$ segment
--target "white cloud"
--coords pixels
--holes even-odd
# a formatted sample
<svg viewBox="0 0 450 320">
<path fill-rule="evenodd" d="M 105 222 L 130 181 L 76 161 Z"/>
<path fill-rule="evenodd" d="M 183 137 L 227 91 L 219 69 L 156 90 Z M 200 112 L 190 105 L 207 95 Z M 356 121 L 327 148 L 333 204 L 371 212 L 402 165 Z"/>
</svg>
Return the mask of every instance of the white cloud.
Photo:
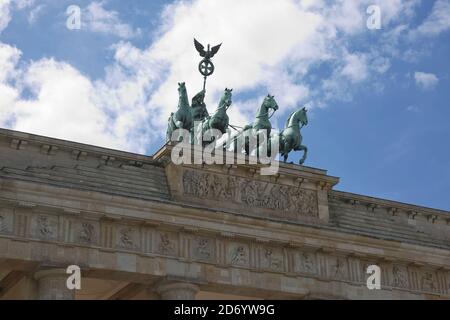
<svg viewBox="0 0 450 320">
<path fill-rule="evenodd" d="M 6 30 L 6 28 L 11 20 L 11 11 L 15 8 L 19 9 L 20 10 L 31 6 L 34 4 L 34 0 L 0 0 L 0 35 L 5 28 Z"/>
<path fill-rule="evenodd" d="M 15 72 L 15 68 L 21 56 L 21 51 L 16 48 L 12 46 L 4 44 L 0 42 L 0 82 L 4 82 L 12 77 L 14 72 Z"/>
<path fill-rule="evenodd" d="M 125 39 L 132 38 L 141 34 L 139 29 L 134 30 L 131 26 L 121 21 L 119 17 L 118 12 L 114 11 L 109 11 L 104 8 L 105 2 L 98 2 L 94 1 L 87 6 L 83 11 L 82 15 L 83 27 L 93 32 L 97 32 L 101 33 L 114 35 Z"/>
<path fill-rule="evenodd" d="M 414 105 L 410 105 L 405 109 L 409 112 L 411 112 L 416 113 L 420 111 L 420 108 L 418 106 Z"/>
<path fill-rule="evenodd" d="M 15 128 L 20 131 L 33 132 L 61 138 L 70 138 L 76 136 L 78 140 L 114 147 L 120 145 L 120 141 L 112 141 L 108 132 L 107 117 L 104 111 L 93 103 L 91 98 L 93 91 L 92 83 L 72 67 L 64 63 L 57 62 L 51 59 L 45 59 L 31 64 L 23 78 L 25 85 L 36 94 L 36 99 L 18 101 L 15 106 L 15 113 L 16 119 Z"/>
<path fill-rule="evenodd" d="M 189 88 L 201 88 L 201 77 L 197 74 L 195 61 L 199 59 L 192 49 L 192 34 L 205 43 L 223 41 L 221 52 L 213 59 L 218 69 L 208 83 L 209 94 L 215 98 L 225 86 L 231 86 L 241 91 L 257 87 L 268 88 L 275 97 L 284 100 L 285 92 L 290 92 L 290 88 L 301 86 L 304 94 L 299 94 L 297 100 L 282 101 L 279 113 L 314 99 L 313 92 L 324 95 L 311 89 L 306 81 L 301 80 L 315 65 L 323 63 L 332 63 L 334 68 L 342 71 L 341 77 L 356 83 L 367 80 L 375 72 L 379 74 L 385 73 L 390 67 L 389 59 L 376 54 L 348 53 L 346 41 L 354 35 L 359 35 L 368 31 L 366 27 L 366 9 L 373 1 L 338 0 L 332 5 L 323 1 L 261 1 L 257 0 L 216 2 L 199 0 L 201 1 L 177 3 L 168 7 L 165 16 L 165 24 L 158 40 L 151 48 L 152 55 L 167 62 L 170 71 L 166 81 L 153 96 L 152 104 L 156 106 L 171 106 L 176 98 L 176 82 L 183 79 L 189 84 Z M 411 15 L 412 9 L 419 1 L 385 0 L 377 2 L 382 10 L 386 27 L 396 19 L 402 20 Z M 330 81 L 338 81 L 332 85 L 337 92 L 347 90 L 347 84 L 334 75 Z M 242 101 L 236 101 L 231 111 L 240 109 Z M 270 83 L 278 81 L 277 92 Z M 254 113 L 248 113 L 247 120 L 252 118 Z M 163 112 L 166 117 L 172 107 Z"/>
<path fill-rule="evenodd" d="M 275 117 L 285 118 L 287 112 L 301 105 L 319 106 L 334 99 L 350 100 L 355 85 L 387 72 L 391 62 L 382 52 L 352 52 L 349 48 L 351 37 L 368 32 L 365 24 L 366 8 L 372 1 L 337 0 L 331 7 L 323 1 L 299 0 L 235 0 L 221 1 L 199 0 L 188 2 L 176 2 L 166 7 L 161 19 L 162 25 L 155 34 L 156 40 L 148 48 L 140 49 L 127 42 L 119 42 L 114 47 L 115 52 L 114 61 L 106 69 L 106 77 L 93 81 L 65 62 L 42 58 L 27 65 L 18 65 L 17 53 L 8 55 L 17 57 L 9 64 L 10 74 L 16 74 L 17 81 L 14 86 L 6 79 L 0 79 L 9 102 L 0 102 L 7 104 L 8 116 L 0 116 L 0 125 L 15 118 L 12 128 L 72 140 L 144 153 L 146 145 L 164 135 L 168 115 L 177 107 L 177 82 L 186 81 L 190 98 L 201 89 L 203 80 L 196 67 L 201 58 L 193 47 L 193 35 L 204 44 L 223 42 L 220 52 L 212 59 L 217 68 L 207 85 L 207 104 L 211 113 L 215 109 L 218 99 L 225 87 L 234 88 L 234 94 L 252 92 L 251 97 L 235 99 L 229 113 L 233 124 L 241 125 L 253 120 L 254 114 L 268 91 L 275 96 L 280 108 Z M 123 38 L 132 37 L 140 33 L 120 20 L 117 12 L 104 10 L 104 2 L 93 2 L 83 12 L 83 26 L 92 31 L 113 34 Z M 392 0 L 379 2 L 385 12 L 386 25 L 403 18 L 402 13 L 415 1 Z M 317 88 L 312 88 L 307 79 L 311 69 L 322 64 L 329 64 L 335 70 L 331 76 L 324 76 Z M 20 97 L 23 90 L 31 91 L 35 95 L 27 100 Z"/>
<path fill-rule="evenodd" d="M 410 18 L 415 15 L 415 10 L 418 5 L 420 5 L 422 0 L 410 0 L 406 1 L 402 0 L 369 0 L 364 2 L 366 6 L 372 4 L 379 5 L 381 10 L 382 20 L 382 28 L 386 27 L 394 22 L 403 21 Z"/>
<path fill-rule="evenodd" d="M 371 63 L 371 65 L 374 71 L 380 74 L 384 74 L 385 73 L 389 70 L 391 66 L 391 62 L 389 58 L 378 56 L 379 57 L 374 57 Z"/>
<path fill-rule="evenodd" d="M 16 6 L 19 10 L 32 6 L 35 2 L 35 0 L 12 0 L 12 1 Z"/>
<path fill-rule="evenodd" d="M 281 112 L 294 108 L 308 96 L 309 91 L 307 83 L 299 83 L 295 79 L 307 72 L 311 64 L 322 59 L 330 59 L 327 55 L 327 38 L 335 37 L 325 27 L 324 17 L 318 13 L 305 10 L 294 1 L 236 1 L 218 2 L 202 0 L 190 3 L 177 3 L 168 7 L 165 13 L 163 31 L 158 40 L 149 50 L 150 56 L 157 60 L 162 60 L 168 67 L 167 79 L 158 89 L 152 97 L 151 106 L 162 111 L 161 116 L 157 122 L 161 123 L 176 106 L 177 96 L 176 83 L 184 80 L 188 85 L 190 97 L 202 88 L 202 77 L 198 74 L 197 65 L 201 58 L 193 48 L 193 35 L 204 44 L 223 42 L 222 48 L 213 60 L 216 66 L 216 73 L 207 81 L 208 105 L 213 106 L 225 87 L 234 87 L 236 92 L 242 92 L 248 89 L 266 88 L 274 95 L 282 108 Z M 246 102 L 235 100 L 230 112 L 231 117 L 236 124 L 241 125 L 253 118 L 255 110 L 261 103 L 263 94 L 256 104 L 242 116 L 242 109 Z"/>
<path fill-rule="evenodd" d="M 14 102 L 15 102 L 19 95 L 18 89 L 13 86 L 10 82 L 12 80 L 16 77 L 17 73 L 16 66 L 21 56 L 21 52 L 17 48 L 7 45 L 0 43 L 0 113 L 0 123 L 4 123 L 11 116 L 13 109 Z"/>
<path fill-rule="evenodd" d="M 31 63 L 25 68 L 19 68 L 18 63 L 21 53 L 16 48 L 0 43 L 0 69 L 4 71 L 0 75 L 0 122 L 1 126 L 13 121 L 12 127 L 17 130 L 114 148 L 145 152 L 145 146 L 151 139 L 146 122 L 149 117 L 143 103 L 139 98 L 146 87 L 137 80 L 133 81 L 129 78 L 116 78 L 114 86 L 107 84 L 104 80 L 94 82 L 67 63 L 55 61 L 54 59 L 42 59 Z M 32 98 L 21 98 L 21 93 L 25 90 L 30 91 Z M 118 63 L 115 67 L 120 74 L 121 67 Z"/>
<path fill-rule="evenodd" d="M 359 82 L 365 80 L 368 76 L 367 63 L 367 59 L 365 55 L 359 54 L 349 54 L 347 53 L 344 57 L 345 65 L 341 70 L 341 74 L 349 78 L 353 82 Z"/>
<path fill-rule="evenodd" d="M 10 0 L 0 0 L 0 34 L 8 25 L 11 19 L 10 10 Z"/>
<path fill-rule="evenodd" d="M 28 14 L 28 15 L 27 19 L 29 24 L 34 24 L 42 13 L 43 13 L 43 8 L 44 10 L 45 6 L 44 4 L 41 4 L 32 9 Z"/>
<path fill-rule="evenodd" d="M 434 88 L 438 83 L 439 79 L 435 74 L 431 73 L 419 72 L 415 72 L 414 74 L 414 78 L 417 85 L 418 86 L 426 90 Z"/>
<path fill-rule="evenodd" d="M 439 34 L 446 31 L 450 29 L 450 0 L 437 0 L 434 4 L 431 13 L 425 20 L 417 29 L 418 34 L 426 35 L 430 35 L 430 36 Z"/>
</svg>

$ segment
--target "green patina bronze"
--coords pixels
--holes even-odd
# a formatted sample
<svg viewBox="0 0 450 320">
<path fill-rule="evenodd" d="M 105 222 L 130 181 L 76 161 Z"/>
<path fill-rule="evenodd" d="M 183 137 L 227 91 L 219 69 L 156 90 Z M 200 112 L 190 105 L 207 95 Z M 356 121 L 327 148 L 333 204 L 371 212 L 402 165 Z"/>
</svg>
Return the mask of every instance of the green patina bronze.
<svg viewBox="0 0 450 320">
<path fill-rule="evenodd" d="M 166 138 L 169 142 L 175 129 L 184 129 L 190 132 L 190 143 L 202 141 L 203 147 L 212 141 L 203 141 L 203 137 L 208 130 L 215 129 L 224 134 L 230 125 L 227 111 L 232 103 L 232 89 L 226 88 L 217 108 L 214 114 L 210 116 L 207 110 L 205 102 L 205 86 L 206 78 L 213 73 L 214 67 L 210 59 L 218 52 L 220 45 L 205 50 L 203 45 L 194 39 L 194 43 L 197 50 L 204 59 L 199 63 L 199 71 L 204 77 L 204 85 L 202 90 L 193 97 L 190 107 L 185 82 L 178 83 L 179 102 L 177 111 L 170 114 Z M 257 112 L 254 122 L 246 126 L 230 140 L 235 152 L 244 152 L 248 155 L 252 154 L 255 150 L 250 150 L 250 138 L 255 139 L 257 154 L 271 154 L 270 146 L 278 144 L 281 155 L 285 163 L 291 151 L 305 151 L 299 163 L 303 164 L 307 157 L 307 147 L 302 144 L 301 128 L 308 124 L 307 112 L 306 108 L 299 109 L 290 115 L 282 132 L 275 134 L 271 134 L 272 126 L 270 120 L 279 107 L 273 96 L 267 95 Z M 239 146 L 238 139 L 244 139 L 243 145 Z M 174 137 L 174 140 L 180 141 L 180 137 Z M 226 148 L 225 142 L 222 148 Z M 242 146 L 243 150 L 237 150 Z"/>
<path fill-rule="evenodd" d="M 264 100 L 258 111 L 254 122 L 244 127 L 243 131 L 237 136 L 234 139 L 235 152 L 240 152 L 240 150 L 237 150 L 237 145 L 236 140 L 241 134 L 245 136 L 244 151 L 248 155 L 254 150 L 250 150 L 249 135 L 254 135 L 256 140 L 258 138 L 257 145 L 265 142 L 263 141 L 259 141 L 258 135 L 258 131 L 262 130 L 266 130 L 266 135 L 269 136 L 272 128 L 271 124 L 270 119 L 273 115 L 279 108 L 277 103 L 272 95 L 267 95 Z M 272 114 L 270 114 L 270 110 L 273 110 Z"/>
<path fill-rule="evenodd" d="M 196 49 L 200 55 L 203 58 L 199 64 L 198 69 L 200 73 L 204 76 L 203 89 L 203 91 L 205 91 L 206 81 L 207 77 L 213 74 L 215 67 L 214 69 L 214 65 L 211 60 L 211 59 L 219 50 L 221 46 L 221 44 L 215 46 L 211 48 L 209 44 L 208 43 L 207 50 L 205 50 L 204 46 L 194 38 L 194 45 Z"/>
<path fill-rule="evenodd" d="M 184 129 L 192 132 L 193 126 L 193 118 L 189 104 L 189 102 L 186 87 L 184 82 L 178 84 L 178 89 L 179 99 L 178 108 L 176 112 L 171 114 L 168 121 L 168 127 L 166 135 L 166 141 L 172 141 L 172 133 L 177 129 Z M 180 140 L 179 136 L 176 140 Z"/>
<path fill-rule="evenodd" d="M 280 153 L 283 157 L 285 162 L 287 162 L 288 156 L 291 151 L 304 151 L 303 157 L 299 160 L 299 164 L 303 164 L 307 157 L 307 152 L 308 150 L 306 146 L 302 145 L 302 136 L 300 131 L 302 127 L 308 124 L 307 112 L 307 108 L 302 108 L 292 113 L 286 122 L 285 129 L 281 133 L 277 134 L 271 135 L 271 142 L 273 143 L 268 143 L 267 147 L 269 156 L 271 153 L 270 146 L 276 142 L 273 140 L 278 139 Z M 260 146 L 259 153 L 263 152 Z"/>
<path fill-rule="evenodd" d="M 251 129 L 258 130 L 263 129 L 267 130 L 267 133 L 270 134 L 272 127 L 270 120 L 273 115 L 279 108 L 277 103 L 272 95 L 267 95 L 264 100 L 257 112 L 256 119 L 253 123 L 244 127 L 244 131 Z M 270 110 L 274 110 L 272 114 L 270 114 Z"/>
<path fill-rule="evenodd" d="M 223 135 L 227 131 L 229 124 L 229 118 L 227 114 L 227 109 L 231 106 L 232 102 L 232 89 L 225 88 L 224 93 L 219 102 L 219 105 L 215 112 L 212 116 L 207 118 L 202 124 L 202 135 L 205 135 L 205 132 L 210 129 L 214 129 L 219 130 Z M 202 143 L 203 145 L 211 143 L 207 141 Z"/>
<path fill-rule="evenodd" d="M 191 109 L 192 114 L 194 122 L 195 121 L 202 121 L 209 117 L 209 114 L 207 110 L 206 105 L 204 101 L 205 95 L 205 91 L 203 90 L 198 93 L 192 98 Z"/>
</svg>

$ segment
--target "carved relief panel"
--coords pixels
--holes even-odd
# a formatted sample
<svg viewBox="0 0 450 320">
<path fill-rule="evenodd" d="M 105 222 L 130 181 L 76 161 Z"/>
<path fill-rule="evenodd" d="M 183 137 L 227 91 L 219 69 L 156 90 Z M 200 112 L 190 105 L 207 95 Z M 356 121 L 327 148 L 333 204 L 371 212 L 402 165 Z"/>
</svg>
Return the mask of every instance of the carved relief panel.
<svg viewBox="0 0 450 320">
<path fill-rule="evenodd" d="M 310 252 L 296 252 L 295 256 L 295 260 L 294 268 L 295 272 L 312 275 L 313 274 L 317 274 L 317 262 L 315 254 Z"/>
<path fill-rule="evenodd" d="M 268 270 L 279 271 L 283 271 L 284 269 L 284 254 L 282 248 L 268 247 L 262 247 L 260 251 L 260 258 L 261 268 Z"/>
<path fill-rule="evenodd" d="M 140 235 L 139 230 L 137 227 L 127 226 L 118 226 L 116 229 L 116 246 L 120 248 L 131 250 L 135 250 L 139 249 L 140 245 Z"/>
<path fill-rule="evenodd" d="M 48 240 L 57 240 L 88 245 L 98 245 L 108 248 L 117 248 L 117 251 L 126 250 L 139 250 L 144 254 L 157 254 L 174 257 L 184 257 L 203 262 L 246 268 L 257 268 L 261 271 L 269 271 L 275 273 L 283 273 L 287 271 L 294 276 L 319 278 L 326 281 L 347 281 L 364 285 L 368 277 L 366 270 L 369 265 L 379 265 L 382 270 L 382 287 L 432 294 L 448 294 L 450 289 L 450 274 L 447 269 L 442 268 L 437 270 L 422 264 L 409 264 L 403 261 L 395 261 L 374 257 L 367 257 L 339 255 L 329 250 L 318 250 L 308 247 L 298 247 L 282 245 L 264 241 L 251 241 L 247 239 L 239 239 L 237 235 L 222 234 L 216 238 L 207 233 L 179 231 L 180 233 L 153 228 L 139 227 L 133 224 L 127 225 L 109 221 L 96 221 L 81 217 L 28 212 L 24 214 L 12 209 L 0 208 L 0 231 L 2 235 L 14 231 L 14 236 L 29 237 Z M 21 215 L 29 217 L 29 221 L 25 219 L 27 234 L 22 236 L 18 227 Z M 112 239 L 110 247 L 108 241 L 100 241 L 101 236 Z M 70 234 L 66 237 L 64 233 L 70 230 Z M 188 240 L 183 243 L 183 237 Z"/>
<path fill-rule="evenodd" d="M 40 214 L 33 214 L 31 222 L 31 229 L 33 236 L 41 239 L 50 240 L 57 240 L 58 234 L 58 217 L 56 216 Z"/>
<path fill-rule="evenodd" d="M 178 236 L 176 233 L 165 231 L 157 231 L 159 232 L 155 232 L 155 239 L 154 244 L 155 242 L 155 249 L 154 247 L 155 252 L 156 252 L 163 255 L 173 256 L 178 255 Z"/>
<path fill-rule="evenodd" d="M 250 257 L 249 247 L 247 244 L 237 243 L 230 243 L 228 244 L 227 253 L 227 263 L 232 265 L 239 266 L 243 266 L 248 267 L 250 263 L 249 259 Z"/>
<path fill-rule="evenodd" d="M 214 239 L 207 238 L 203 237 L 198 237 L 192 240 L 191 253 L 193 259 L 200 260 L 211 261 L 215 259 L 215 243 Z"/>
<path fill-rule="evenodd" d="M 73 229 L 72 242 L 84 244 L 88 245 L 90 244 L 94 245 L 98 243 L 99 235 L 99 223 L 92 221 L 75 221 L 73 224 Z"/>
<path fill-rule="evenodd" d="M 333 257 L 335 256 L 329 256 L 327 260 L 327 273 L 329 278 L 336 280 L 349 280 L 349 273 L 348 262 L 347 258 L 339 256 Z"/>
<path fill-rule="evenodd" d="M 401 288 L 405 289 L 410 287 L 409 286 L 408 271 L 406 266 L 399 265 L 397 264 L 393 264 L 392 267 L 392 271 L 390 272 L 391 284 L 392 287 Z"/>
<path fill-rule="evenodd" d="M 438 283 L 436 276 L 436 275 L 433 271 L 425 270 L 421 272 L 420 281 L 421 290 L 427 292 L 436 292 L 439 290 Z"/>
<path fill-rule="evenodd" d="M 317 192 L 314 190 L 308 190 L 293 186 L 277 184 L 234 176 L 206 172 L 202 172 L 195 170 L 186 169 L 183 174 L 182 178 L 183 194 L 187 196 L 205 200 L 205 199 L 227 203 L 227 207 L 231 204 L 244 206 L 250 209 L 260 208 L 272 211 L 269 215 L 275 217 L 285 218 L 293 220 L 297 220 L 302 217 L 318 218 L 318 205 Z"/>
</svg>

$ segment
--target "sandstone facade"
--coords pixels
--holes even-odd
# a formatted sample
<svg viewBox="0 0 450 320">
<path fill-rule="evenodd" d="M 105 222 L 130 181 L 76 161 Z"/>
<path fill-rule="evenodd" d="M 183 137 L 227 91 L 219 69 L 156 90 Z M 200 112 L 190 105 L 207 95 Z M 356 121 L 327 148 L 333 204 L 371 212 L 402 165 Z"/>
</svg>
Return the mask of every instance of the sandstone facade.
<svg viewBox="0 0 450 320">
<path fill-rule="evenodd" d="M 0 134 L 0 299 L 202 299 L 206 298 L 311 299 L 450 299 L 450 216 L 448 212 L 332 190 L 340 179 L 328 175 L 325 170 L 281 163 L 279 173 L 273 176 L 261 176 L 256 165 L 175 165 L 169 161 L 171 146 L 165 146 L 152 157 L 134 154 L 1 129 Z M 79 265 L 82 271 L 82 290 L 68 290 L 64 270 L 70 265 Z M 375 264 L 382 269 L 381 290 L 368 290 L 366 267 Z"/>
</svg>

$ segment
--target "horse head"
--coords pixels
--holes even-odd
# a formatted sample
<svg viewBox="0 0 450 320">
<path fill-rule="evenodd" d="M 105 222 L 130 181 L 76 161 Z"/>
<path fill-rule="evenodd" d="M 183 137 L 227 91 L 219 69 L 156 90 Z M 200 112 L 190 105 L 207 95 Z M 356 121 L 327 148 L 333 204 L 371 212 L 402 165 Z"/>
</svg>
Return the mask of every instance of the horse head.
<svg viewBox="0 0 450 320">
<path fill-rule="evenodd" d="M 306 126 L 308 123 L 307 113 L 307 109 L 304 107 L 292 113 L 288 120 L 286 124 L 286 128 L 296 125 L 298 125 L 298 123 L 301 123 L 302 126 Z"/>
<path fill-rule="evenodd" d="M 187 92 L 185 84 L 185 82 L 179 82 L 178 85 L 179 100 L 179 104 L 178 106 L 179 108 L 184 107 L 189 107 L 189 104 Z"/>
<path fill-rule="evenodd" d="M 219 105 L 219 109 L 224 108 L 225 108 L 226 111 L 231 105 L 232 103 L 232 89 L 225 88 L 224 94 L 223 95 L 220 101 Z"/>
<path fill-rule="evenodd" d="M 298 111 L 297 114 L 298 119 L 300 123 L 304 126 L 308 125 L 308 122 L 307 111 L 306 107 L 304 107 Z"/>
<path fill-rule="evenodd" d="M 227 113 L 228 108 L 232 105 L 232 89 L 225 88 L 224 93 L 220 100 L 219 105 L 214 114 L 205 125 L 204 128 L 205 130 L 211 128 L 217 129 L 224 133 L 228 127 L 229 123 L 229 119 Z"/>
<path fill-rule="evenodd" d="M 178 89 L 179 95 L 181 95 L 185 93 L 186 93 L 186 89 L 185 82 L 178 82 Z"/>
<path fill-rule="evenodd" d="M 270 109 L 274 110 L 274 112 L 278 110 L 279 107 L 277 103 L 272 95 L 268 94 L 265 98 L 263 102 L 262 107 L 265 108 L 265 109 L 267 113 Z"/>
</svg>

